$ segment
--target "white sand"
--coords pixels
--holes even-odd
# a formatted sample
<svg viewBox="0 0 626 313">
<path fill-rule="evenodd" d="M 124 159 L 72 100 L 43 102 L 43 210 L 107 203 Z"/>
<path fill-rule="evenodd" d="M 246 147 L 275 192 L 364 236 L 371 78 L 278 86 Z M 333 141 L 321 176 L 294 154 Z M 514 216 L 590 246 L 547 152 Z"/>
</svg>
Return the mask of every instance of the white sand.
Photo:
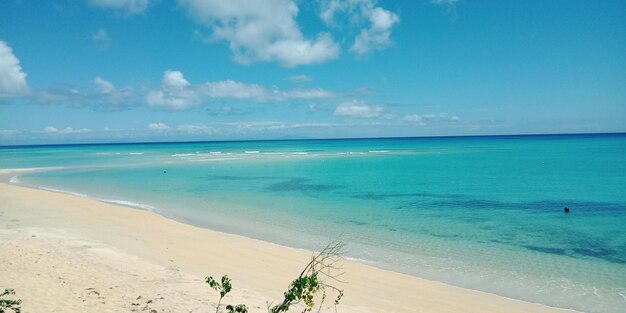
<svg viewBox="0 0 626 313">
<path fill-rule="evenodd" d="M 311 253 L 240 236 L 227 234 L 180 223 L 149 212 L 102 203 L 88 198 L 4 184 L 0 184 L 0 288 L 15 288 L 25 313 L 50 312 L 214 312 L 218 295 L 204 283 L 204 276 L 228 274 L 233 280 L 234 289 L 223 303 L 245 303 L 255 312 L 267 312 L 267 301 L 278 302 L 290 281 L 297 276 L 310 257 Z M 339 284 L 345 291 L 345 297 L 337 312 L 525 312 L 574 312 L 457 287 L 382 270 L 345 259 L 342 263 L 346 284 Z M 335 312 L 329 308 L 322 311 Z"/>
</svg>

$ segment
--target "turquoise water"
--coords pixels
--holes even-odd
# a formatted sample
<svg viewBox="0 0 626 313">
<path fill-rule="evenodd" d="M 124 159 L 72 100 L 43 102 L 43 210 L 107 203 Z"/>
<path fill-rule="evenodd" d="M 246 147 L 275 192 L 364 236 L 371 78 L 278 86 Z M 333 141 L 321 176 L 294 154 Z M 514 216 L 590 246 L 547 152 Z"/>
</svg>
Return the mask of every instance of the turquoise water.
<svg viewBox="0 0 626 313">
<path fill-rule="evenodd" d="M 12 183 L 77 193 L 110 202 L 147 209 L 184 222 L 300 248 L 315 249 L 334 239 L 341 239 L 348 244 L 347 256 L 375 266 L 519 299 L 590 312 L 622 312 L 626 304 L 626 134 L 578 135 L 279 141 L 17 147 L 0 147 L 0 168 L 43 168 L 4 178 Z M 562 213 L 565 206 L 572 210 L 569 214 Z"/>
</svg>

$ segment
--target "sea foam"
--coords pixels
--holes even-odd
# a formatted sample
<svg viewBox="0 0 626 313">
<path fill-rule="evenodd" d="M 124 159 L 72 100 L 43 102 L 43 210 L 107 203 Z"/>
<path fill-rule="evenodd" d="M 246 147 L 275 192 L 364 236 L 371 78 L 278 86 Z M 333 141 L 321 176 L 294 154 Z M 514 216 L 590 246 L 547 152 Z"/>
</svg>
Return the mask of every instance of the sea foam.
<svg viewBox="0 0 626 313">
<path fill-rule="evenodd" d="M 62 193 L 76 196 L 83 197 L 87 197 L 87 195 L 80 193 L 63 190 L 51 188 L 45 187 L 37 187 L 40 189 L 52 192 Z"/>
<path fill-rule="evenodd" d="M 149 211 L 156 211 L 156 207 L 150 205 L 123 200 L 111 199 L 96 199 L 100 201 L 111 204 L 120 205 L 128 207 L 137 208 Z"/>
</svg>

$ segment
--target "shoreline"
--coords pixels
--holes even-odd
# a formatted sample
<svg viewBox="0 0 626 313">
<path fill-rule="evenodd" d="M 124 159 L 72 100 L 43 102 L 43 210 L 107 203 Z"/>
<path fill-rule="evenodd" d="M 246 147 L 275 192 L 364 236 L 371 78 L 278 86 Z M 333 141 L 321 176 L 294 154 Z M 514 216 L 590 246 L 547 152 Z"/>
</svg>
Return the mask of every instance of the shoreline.
<svg viewBox="0 0 626 313">
<path fill-rule="evenodd" d="M 286 287 L 308 260 L 310 252 L 242 236 L 215 231 L 175 221 L 146 210 L 109 204 L 94 199 L 1 183 L 0 194 L 3 215 L 0 221 L 20 221 L 20 227 L 3 227 L 3 235 L 11 241 L 21 242 L 25 248 L 31 241 L 60 233 L 80 241 L 94 242 L 106 249 L 117 251 L 114 255 L 126 263 L 139 261 L 164 268 L 177 268 L 180 275 L 195 281 L 196 288 L 202 289 L 204 298 L 197 301 L 216 300 L 215 296 L 202 281 L 206 275 L 219 276 L 226 274 L 233 278 L 234 290 L 244 290 L 245 294 L 234 297 L 252 305 L 252 312 L 257 307 L 264 308 L 265 301 L 272 299 L 277 302 Z M 347 312 L 414 312 L 421 309 L 428 312 L 557 312 L 576 312 L 568 309 L 561 309 L 436 282 L 378 268 L 351 260 L 344 259 L 342 263 L 346 274 L 346 297 L 338 309 Z M 24 301 L 23 308 L 28 308 L 28 299 L 37 295 L 25 295 L 23 291 L 17 290 Z M 73 249 L 58 242 L 51 245 L 57 250 L 64 251 Z M 34 229 L 37 236 L 24 239 L 18 236 Z M 5 170 L 1 174 L 11 173 Z"/>
</svg>

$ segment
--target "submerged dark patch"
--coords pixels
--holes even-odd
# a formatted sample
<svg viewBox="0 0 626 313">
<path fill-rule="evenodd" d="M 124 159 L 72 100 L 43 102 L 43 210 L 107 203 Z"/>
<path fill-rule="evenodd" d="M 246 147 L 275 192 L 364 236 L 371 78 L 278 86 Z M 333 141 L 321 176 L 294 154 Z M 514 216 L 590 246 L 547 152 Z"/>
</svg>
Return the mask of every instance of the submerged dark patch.
<svg viewBox="0 0 626 313">
<path fill-rule="evenodd" d="M 545 253 L 559 255 L 567 255 L 567 250 L 559 248 L 545 247 L 528 245 L 524 245 L 523 247 L 530 250 Z"/>
<path fill-rule="evenodd" d="M 336 185 L 314 184 L 308 183 L 309 179 L 300 178 L 296 178 L 285 181 L 277 183 L 271 184 L 265 188 L 269 191 L 276 192 L 294 191 L 307 192 L 316 192 L 334 190 L 342 187 Z"/>
<path fill-rule="evenodd" d="M 368 225 L 369 223 L 353 220 L 349 220 L 350 223 L 355 225 L 360 226 Z"/>
<path fill-rule="evenodd" d="M 576 258 L 579 257 L 590 257 L 600 259 L 612 263 L 622 264 L 626 264 L 626 259 L 622 256 L 618 255 L 617 251 L 609 248 L 603 247 L 596 247 L 588 248 L 576 247 L 568 249 L 547 247 L 528 245 L 523 245 L 524 248 L 534 251 L 551 254 L 572 257 Z"/>
<path fill-rule="evenodd" d="M 618 255 L 618 251 L 604 247 L 581 248 L 579 247 L 572 249 L 574 253 L 581 255 L 601 259 L 613 263 L 626 264 L 626 257 Z"/>
<path fill-rule="evenodd" d="M 544 213 L 548 212 L 561 213 L 564 207 L 570 208 L 573 214 L 579 213 L 590 214 L 626 214 L 626 204 L 619 203 L 603 202 L 576 201 L 570 200 L 555 201 L 551 200 L 542 201 L 520 202 L 522 203 L 492 200 L 472 199 L 452 195 L 454 196 L 444 199 L 431 201 L 427 199 L 420 199 L 407 202 L 406 206 L 413 206 L 428 207 L 436 209 L 457 208 L 473 210 L 513 210 L 534 211 Z"/>
</svg>

